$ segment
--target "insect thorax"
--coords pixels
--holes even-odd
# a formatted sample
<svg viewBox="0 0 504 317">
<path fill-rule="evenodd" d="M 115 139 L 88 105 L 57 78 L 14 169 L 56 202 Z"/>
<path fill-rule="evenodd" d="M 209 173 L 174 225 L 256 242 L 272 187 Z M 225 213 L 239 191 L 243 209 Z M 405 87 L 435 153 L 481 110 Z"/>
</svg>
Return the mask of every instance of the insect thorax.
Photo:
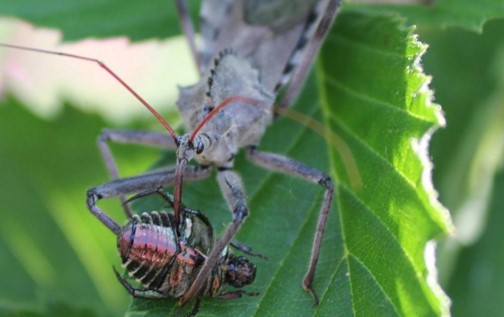
<svg viewBox="0 0 504 317">
<path fill-rule="evenodd" d="M 228 98 L 234 96 L 246 97 L 255 101 L 251 103 L 235 102 L 224 108 L 202 127 L 199 134 L 205 137 L 206 148 L 197 158 L 201 163 L 224 163 L 234 156 L 241 147 L 257 144 L 272 119 L 272 108 L 274 100 L 274 95 L 268 91 L 261 85 L 257 71 L 245 60 L 228 51 L 218 56 L 215 61 L 215 67 L 196 85 L 180 88 L 180 97 L 177 104 L 184 119 L 188 131 L 193 130 L 205 117 L 212 109 Z"/>
</svg>

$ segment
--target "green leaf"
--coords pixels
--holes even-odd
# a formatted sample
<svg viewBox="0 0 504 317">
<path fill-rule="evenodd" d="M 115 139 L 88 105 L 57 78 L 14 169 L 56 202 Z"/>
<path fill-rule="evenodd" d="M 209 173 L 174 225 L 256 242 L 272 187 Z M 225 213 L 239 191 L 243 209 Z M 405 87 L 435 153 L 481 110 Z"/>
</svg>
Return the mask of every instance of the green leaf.
<svg viewBox="0 0 504 317">
<path fill-rule="evenodd" d="M 440 315 L 447 312 L 447 302 L 435 284 L 427 282 L 429 275 L 425 257 L 426 242 L 440 236 L 450 229 L 444 211 L 436 204 L 433 190 L 425 185 L 430 174 L 415 152 L 413 143 L 426 137 L 440 124 L 439 109 L 430 103 L 430 92 L 426 89 L 427 79 L 418 68 L 417 62 L 424 48 L 399 19 L 393 17 L 347 12 L 340 15 L 317 64 L 314 76 L 309 81 L 294 109 L 322 121 L 348 145 L 351 155 L 341 157 L 341 146 L 324 139 L 306 127 L 282 118 L 269 129 L 261 144 L 261 150 L 284 154 L 330 173 L 336 182 L 336 196 L 327 227 L 314 286 L 321 299 L 320 305 L 314 308 L 312 299 L 300 286 L 309 257 L 322 191 L 319 187 L 288 176 L 267 172 L 247 162 L 242 155 L 237 158 L 236 167 L 243 176 L 248 195 L 251 214 L 236 238 L 269 257 L 268 261 L 253 259 L 258 266 L 257 281 L 246 289 L 260 292 L 260 296 L 231 300 L 205 299 L 199 316 L 301 315 L 329 316 Z M 21 217 L 9 213 L 2 228 L 10 229 L 0 239 L 9 251 L 6 264 L 1 269 L 20 275 L 7 280 L 18 292 L 0 294 L 8 302 L 29 302 L 33 306 L 39 300 L 35 293 L 47 294 L 78 305 L 116 312 L 124 308 L 102 293 L 127 296 L 111 272 L 110 263 L 117 263 L 114 238 L 85 209 L 83 196 L 86 189 L 106 179 L 93 144 L 100 124 L 97 119 L 68 109 L 54 131 L 48 123 L 22 122 L 30 115 L 11 106 L 6 110 L 17 112 L 10 116 L 0 113 L 0 143 L 11 156 L 5 165 L 8 172 L 2 190 L 10 198 L 4 209 L 31 212 Z M 184 190 L 184 202 L 208 215 L 217 231 L 221 232 L 232 218 L 213 178 L 200 182 L 188 183 Z M 73 290 L 66 295 L 50 293 L 54 286 L 39 285 L 31 270 L 29 261 L 14 254 L 25 244 L 8 242 L 23 236 L 34 242 L 31 250 L 39 250 L 57 279 L 55 283 L 78 289 L 83 283 L 90 300 L 82 300 Z M 129 310 L 128 316 L 167 316 L 178 309 L 175 300 L 154 301 L 135 300 Z M 121 152 L 131 165 L 143 160 L 143 150 Z M 38 193 L 39 201 L 28 200 L 26 193 Z M 349 160 L 355 162 L 358 171 L 347 168 Z M 18 219 L 38 219 L 26 225 Z M 26 128 L 23 139 L 19 139 L 20 128 Z M 115 219 L 121 219 L 122 214 L 114 213 Z M 51 238 L 48 243 L 38 237 Z M 96 255 L 88 255 L 95 247 Z M 423 142 L 417 148 L 425 150 Z M 73 273 L 81 277 L 72 280 Z M 92 123 L 92 129 L 83 128 Z"/>
<path fill-rule="evenodd" d="M 447 128 L 436 134 L 432 143 L 432 153 L 436 168 L 434 178 L 440 193 L 440 198 L 451 211 L 458 233 L 442 247 L 439 261 L 441 281 L 448 281 L 453 266 L 457 266 L 457 254 L 461 247 L 473 244 L 480 236 L 485 229 L 487 208 L 493 188 L 493 179 L 499 160 L 499 152 L 503 150 L 500 138 L 503 132 L 502 93 L 504 73 L 502 49 L 504 42 L 499 36 L 504 32 L 504 19 L 488 23 L 482 35 L 460 30 L 448 30 L 441 33 L 423 32 L 430 45 L 429 53 L 425 59 L 425 66 L 434 76 L 433 82 L 437 92 L 437 99 L 443 106 L 448 122 Z M 465 52 L 462 54 L 453 54 L 453 52 Z"/>
<path fill-rule="evenodd" d="M 409 24 L 427 27 L 462 27 L 473 31 L 482 32 L 483 26 L 486 22 L 490 20 L 504 17 L 504 2 L 500 0 L 483 0 L 479 1 L 467 0 L 434 0 L 432 5 L 427 6 L 423 5 L 405 5 L 401 6 L 381 5 L 370 5 L 352 4 L 348 5 L 367 12 L 396 12 L 408 18 Z"/>
<path fill-rule="evenodd" d="M 439 107 L 430 103 L 431 93 L 426 87 L 428 80 L 419 67 L 418 60 L 424 50 L 423 45 L 396 19 L 348 14 L 340 16 L 339 25 L 344 25 L 337 36 L 329 39 L 321 56 L 322 64 L 328 69 L 323 88 L 327 96 L 324 109 L 329 112 L 327 119 L 333 131 L 337 131 L 348 142 L 362 178 L 362 187 L 354 186 L 343 169 L 339 153 L 331 151 L 340 183 L 340 208 L 344 238 L 350 277 L 353 269 L 369 276 L 377 285 L 380 291 L 374 300 L 378 302 L 369 306 L 361 307 L 362 315 L 368 315 L 382 303 L 399 315 L 438 315 L 447 310 L 446 304 L 427 283 L 427 270 L 424 251 L 426 242 L 449 229 L 445 212 L 435 201 L 435 192 L 427 185 L 424 173 L 430 173 L 417 155 L 427 156 L 425 138 L 429 138 L 433 127 L 443 123 Z M 357 277 L 355 287 L 367 287 Z M 395 281 L 389 280 L 392 273 Z M 364 293 L 354 290 L 356 295 Z"/>
<path fill-rule="evenodd" d="M 140 40 L 148 38 L 162 38 L 179 34 L 179 26 L 174 27 L 172 21 L 178 21 L 175 1 L 155 0 L 148 3 L 130 0 L 93 0 L 89 1 L 71 0 L 50 0 L 44 1 L 43 5 L 37 0 L 24 0 L 18 1 L 0 0 L 0 11 L 2 15 L 22 18 L 40 26 L 63 29 L 63 38 L 68 41 L 73 41 L 87 37 L 104 37 L 127 36 L 133 40 Z M 197 7 L 192 3 L 193 12 Z"/>
<path fill-rule="evenodd" d="M 0 105 L 0 145 L 1 187 L 3 206 L 1 213 L 0 232 L 0 273 L 2 280 L 0 291 L 0 306 L 13 313 L 32 312 L 47 316 L 57 315 L 51 307 L 72 307 L 76 311 L 93 309 L 97 315 L 113 314 L 124 312 L 128 299 L 114 280 L 111 264 L 117 262 L 113 235 L 99 225 L 86 209 L 84 195 L 86 188 L 98 180 L 105 180 L 104 170 L 96 149 L 95 137 L 105 123 L 100 119 L 68 108 L 57 121 L 47 122 L 35 117 L 9 98 Z"/>
<path fill-rule="evenodd" d="M 0 316 L 19 317 L 41 317 L 45 316 L 60 317 L 66 317 L 70 316 L 75 317 L 91 317 L 98 316 L 89 310 L 70 307 L 63 304 L 53 305 L 48 306 L 44 313 L 24 308 L 20 308 L 16 309 L 0 307 Z"/>
</svg>

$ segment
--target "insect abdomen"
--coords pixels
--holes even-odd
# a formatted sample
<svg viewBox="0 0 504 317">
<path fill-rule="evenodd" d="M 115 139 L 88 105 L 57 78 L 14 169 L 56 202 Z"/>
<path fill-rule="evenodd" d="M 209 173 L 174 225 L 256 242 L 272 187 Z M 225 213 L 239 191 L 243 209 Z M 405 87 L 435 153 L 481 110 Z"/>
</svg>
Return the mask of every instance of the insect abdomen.
<svg viewBox="0 0 504 317">
<path fill-rule="evenodd" d="M 168 291 L 173 288 L 176 288 L 179 281 L 172 273 L 178 274 L 174 271 L 179 271 L 180 267 L 189 268 L 200 264 L 203 260 L 202 256 L 193 248 L 188 248 L 183 242 L 177 245 L 174 232 L 166 213 L 161 213 L 153 212 L 148 214 L 144 212 L 140 217 L 134 216 L 126 226 L 124 226 L 121 232 L 118 236 L 118 248 L 123 264 L 129 275 L 135 278 L 146 288 Z"/>
</svg>

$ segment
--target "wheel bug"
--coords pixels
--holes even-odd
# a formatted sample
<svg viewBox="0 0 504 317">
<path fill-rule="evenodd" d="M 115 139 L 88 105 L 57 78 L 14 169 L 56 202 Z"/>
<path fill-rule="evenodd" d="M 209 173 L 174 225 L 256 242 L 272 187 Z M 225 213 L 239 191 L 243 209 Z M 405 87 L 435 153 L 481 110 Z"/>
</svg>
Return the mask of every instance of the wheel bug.
<svg viewBox="0 0 504 317">
<path fill-rule="evenodd" d="M 181 222 L 176 226 L 174 214 L 163 211 L 155 211 L 145 212 L 131 216 L 127 224 L 121 227 L 105 214 L 100 215 L 99 219 L 110 224 L 106 226 L 117 235 L 117 246 L 122 263 L 129 276 L 134 278 L 143 285 L 143 289 L 136 289 L 114 269 L 115 275 L 120 282 L 131 295 L 138 298 L 158 299 L 169 298 L 179 298 L 186 293 L 205 261 L 206 256 L 212 249 L 214 242 L 213 229 L 208 219 L 200 212 L 181 205 Z M 199 292 L 194 307 L 187 316 L 194 316 L 198 311 L 201 298 L 205 296 L 227 299 L 232 299 L 247 295 L 257 295 L 257 293 L 249 293 L 241 290 L 228 292 L 224 292 L 223 287 L 226 283 L 238 289 L 254 282 L 257 267 L 245 257 L 233 255 L 227 247 L 220 257 L 217 264 L 207 278 Z M 129 199 L 126 203 L 153 194 L 157 194 L 173 208 L 174 202 L 173 195 L 160 189 L 154 191 L 140 193 Z M 249 255 L 264 257 L 253 253 L 251 249 L 238 242 L 232 241 L 230 245 Z"/>
<path fill-rule="evenodd" d="M 275 154 L 257 151 L 256 147 L 267 126 L 272 121 L 275 96 L 285 84 L 290 83 L 284 92 L 279 107 L 288 107 L 294 98 L 325 35 L 331 24 L 341 1 L 313 1 L 279 24 L 254 20 L 260 8 L 249 1 L 225 1 L 217 4 L 211 1 L 203 2 L 201 11 L 202 21 L 203 49 L 199 52 L 195 51 L 193 33 L 183 1 L 177 1 L 184 30 L 190 43 L 203 79 L 195 85 L 180 89 L 180 96 L 177 104 L 190 133 L 180 137 L 156 114 L 172 136 L 146 132 L 118 131 L 106 131 L 101 135 L 99 145 L 109 171 L 114 181 L 88 190 L 88 206 L 92 213 L 99 215 L 104 213 L 96 204 L 99 199 L 123 196 L 130 193 L 170 184 L 175 184 L 174 207 L 175 221 L 180 222 L 179 206 L 182 195 L 182 180 L 194 180 L 209 177 L 212 165 L 217 167 L 217 182 L 233 215 L 233 222 L 216 244 L 191 287 L 180 300 L 184 304 L 196 295 L 219 258 L 222 251 L 229 243 L 248 213 L 245 193 L 240 176 L 232 170 L 234 157 L 240 148 L 246 148 L 247 156 L 252 162 L 269 169 L 290 174 L 322 186 L 325 190 L 309 267 L 303 282 L 303 287 L 311 293 L 316 303 L 318 299 L 312 287 L 321 241 L 333 194 L 333 183 L 327 175 L 292 159 Z M 176 168 L 120 179 L 107 141 L 149 144 L 177 149 Z M 218 52 L 213 68 L 209 70 L 211 57 Z M 271 56 L 282 47 L 282 53 L 272 61 Z M 198 166 L 186 165 L 193 159 L 197 160 Z M 249 34 L 255 41 L 247 41 Z"/>
</svg>

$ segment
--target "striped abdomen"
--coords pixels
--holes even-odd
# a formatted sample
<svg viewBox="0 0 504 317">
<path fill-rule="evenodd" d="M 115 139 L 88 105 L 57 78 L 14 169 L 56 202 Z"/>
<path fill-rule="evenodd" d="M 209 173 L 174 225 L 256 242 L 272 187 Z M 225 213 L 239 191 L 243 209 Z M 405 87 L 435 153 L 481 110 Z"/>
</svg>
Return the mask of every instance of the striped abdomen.
<svg viewBox="0 0 504 317">
<path fill-rule="evenodd" d="M 135 215 L 122 230 L 118 237 L 118 249 L 124 266 L 130 276 L 134 277 L 146 288 L 157 290 L 169 296 L 177 296 L 179 292 L 183 292 L 185 287 L 185 281 L 191 274 L 194 267 L 202 263 L 205 259 L 193 248 L 189 247 L 182 242 L 177 245 L 174 232 L 168 214 L 152 212 L 148 214 L 144 212 L 140 217 Z"/>
</svg>

